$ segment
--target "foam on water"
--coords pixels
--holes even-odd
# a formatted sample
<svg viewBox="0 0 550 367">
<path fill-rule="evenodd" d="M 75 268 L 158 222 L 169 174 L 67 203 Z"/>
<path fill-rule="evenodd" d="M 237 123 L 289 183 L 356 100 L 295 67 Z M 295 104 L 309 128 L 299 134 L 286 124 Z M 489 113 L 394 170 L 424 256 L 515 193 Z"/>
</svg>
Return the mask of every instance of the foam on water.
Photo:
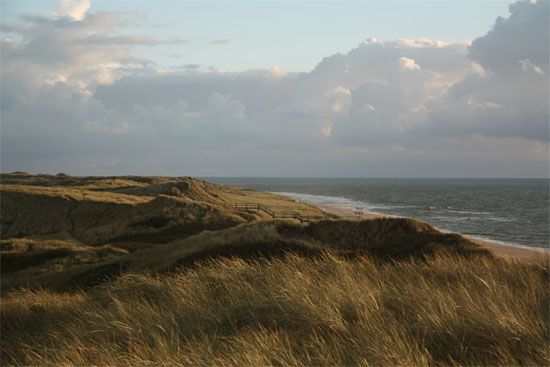
<svg viewBox="0 0 550 367">
<path fill-rule="evenodd" d="M 318 195 L 307 194 L 288 192 L 270 192 L 276 194 L 286 196 L 299 201 L 316 205 L 333 205 L 348 209 L 361 209 L 366 212 L 378 215 L 387 215 L 387 213 L 377 212 L 375 210 L 396 208 L 391 206 L 378 204 L 372 204 L 343 197 L 338 197 Z M 396 206 L 400 208 L 405 206 Z"/>
</svg>

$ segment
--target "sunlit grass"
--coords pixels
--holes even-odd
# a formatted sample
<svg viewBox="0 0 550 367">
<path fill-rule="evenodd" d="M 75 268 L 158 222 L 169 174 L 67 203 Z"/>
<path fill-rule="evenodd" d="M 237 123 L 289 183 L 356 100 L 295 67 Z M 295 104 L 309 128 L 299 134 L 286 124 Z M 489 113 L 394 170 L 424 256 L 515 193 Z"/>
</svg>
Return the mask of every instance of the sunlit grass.
<svg viewBox="0 0 550 367">
<path fill-rule="evenodd" d="M 460 365 L 546 365 L 550 362 L 548 352 L 549 265 L 544 260 L 534 264 L 511 263 L 484 257 L 467 258 L 437 255 L 427 260 L 410 259 L 401 261 L 380 262 L 367 257 L 348 259 L 327 254 L 314 258 L 292 255 L 276 259 L 248 261 L 236 258 L 215 260 L 163 275 L 127 274 L 110 283 L 88 291 L 65 294 L 45 291 L 20 291 L 8 295 L 2 302 L 2 364 L 37 365 L 73 364 L 78 365 L 168 365 L 177 364 L 200 365 Z"/>
</svg>

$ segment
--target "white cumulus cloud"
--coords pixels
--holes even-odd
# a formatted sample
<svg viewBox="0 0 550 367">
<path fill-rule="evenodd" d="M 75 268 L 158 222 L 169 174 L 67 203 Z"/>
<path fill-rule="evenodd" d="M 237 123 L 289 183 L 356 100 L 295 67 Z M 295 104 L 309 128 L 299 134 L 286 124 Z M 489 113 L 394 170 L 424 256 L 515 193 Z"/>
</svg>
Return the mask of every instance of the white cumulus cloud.
<svg viewBox="0 0 550 367">
<path fill-rule="evenodd" d="M 60 16 L 64 16 L 69 17 L 77 21 L 82 20 L 91 6 L 91 0 L 56 0 L 56 13 Z"/>
<path fill-rule="evenodd" d="M 399 60 L 400 64 L 402 69 L 407 71 L 416 70 L 420 70 L 420 66 L 417 64 L 415 60 L 410 58 L 404 57 L 400 57 Z"/>
</svg>

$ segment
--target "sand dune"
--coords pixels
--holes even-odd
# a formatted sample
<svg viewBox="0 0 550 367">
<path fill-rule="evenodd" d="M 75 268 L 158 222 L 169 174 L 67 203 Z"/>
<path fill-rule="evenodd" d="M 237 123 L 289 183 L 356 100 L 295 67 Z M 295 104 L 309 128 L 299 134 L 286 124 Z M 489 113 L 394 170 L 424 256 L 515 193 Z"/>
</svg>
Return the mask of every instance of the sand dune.
<svg viewBox="0 0 550 367">
<path fill-rule="evenodd" d="M 526 246 L 521 246 L 476 238 L 475 237 L 463 235 L 463 236 L 480 245 L 491 250 L 496 256 L 517 258 L 529 260 L 534 260 L 542 256 L 549 255 L 550 251 L 548 250 L 536 248 L 530 248 Z M 318 205 L 318 207 L 325 211 L 325 212 L 344 217 L 355 217 L 358 219 L 371 219 L 389 217 L 378 213 L 365 212 L 362 214 L 358 214 L 352 209 L 335 205 Z"/>
</svg>

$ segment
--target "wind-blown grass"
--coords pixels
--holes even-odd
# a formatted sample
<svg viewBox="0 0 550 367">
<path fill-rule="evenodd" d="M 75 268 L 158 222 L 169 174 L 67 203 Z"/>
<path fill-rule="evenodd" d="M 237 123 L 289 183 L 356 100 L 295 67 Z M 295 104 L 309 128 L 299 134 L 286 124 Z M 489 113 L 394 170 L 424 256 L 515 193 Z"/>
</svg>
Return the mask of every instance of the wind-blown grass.
<svg viewBox="0 0 550 367">
<path fill-rule="evenodd" d="M 447 365 L 549 365 L 549 319 L 548 263 L 543 261 L 533 264 L 512 263 L 487 257 L 463 257 L 439 254 L 424 260 L 381 261 L 365 256 L 346 258 L 325 254 L 312 258 L 296 255 L 268 259 L 248 260 L 229 258 L 213 260 L 165 274 L 126 274 L 111 282 L 84 292 L 58 293 L 43 290 L 13 292 L 4 298 L 2 306 L 2 364 L 33 365 L 175 365 Z"/>
<path fill-rule="evenodd" d="M 328 252 L 350 258 L 362 255 L 367 255 L 382 260 L 393 260 L 414 257 L 420 258 L 431 255 L 448 253 L 465 256 L 492 256 L 489 251 L 456 234 L 441 233 L 427 224 L 415 220 L 402 218 L 380 218 L 380 219 L 361 221 L 322 221 L 305 225 L 293 224 L 286 222 L 256 222 L 216 231 L 208 231 L 161 246 L 157 246 L 130 254 L 87 264 L 68 262 L 66 267 L 58 271 L 52 271 L 49 262 L 17 272 L 7 274 L 1 279 L 4 289 L 23 287 L 44 288 L 60 290 L 90 287 L 126 272 L 154 271 L 158 272 L 169 271 L 181 265 L 190 266 L 198 261 L 223 257 L 236 257 L 250 259 L 279 257 L 287 253 L 301 254 L 308 257 L 318 256 L 324 252 Z"/>
</svg>

